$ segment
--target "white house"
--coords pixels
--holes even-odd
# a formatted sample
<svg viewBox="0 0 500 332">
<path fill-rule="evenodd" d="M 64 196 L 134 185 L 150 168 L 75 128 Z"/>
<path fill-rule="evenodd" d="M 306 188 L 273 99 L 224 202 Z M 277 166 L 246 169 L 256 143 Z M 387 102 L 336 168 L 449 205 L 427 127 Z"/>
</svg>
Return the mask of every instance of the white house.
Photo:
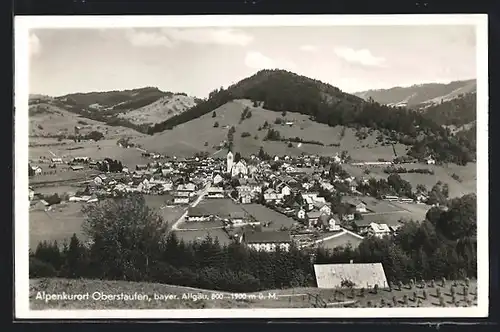
<svg viewBox="0 0 500 332">
<path fill-rule="evenodd" d="M 430 156 L 426 158 L 426 161 L 428 165 L 434 165 L 436 163 L 435 159 L 431 156 Z"/>
<path fill-rule="evenodd" d="M 279 248 L 280 250 L 289 251 L 292 240 L 289 232 L 279 231 L 267 231 L 265 232 L 248 232 L 243 235 L 243 241 L 248 247 L 258 251 L 265 251 L 270 252 L 275 251 Z"/>
<path fill-rule="evenodd" d="M 213 184 L 216 185 L 222 182 L 223 180 L 222 176 L 220 174 L 216 174 L 213 178 Z"/>
<path fill-rule="evenodd" d="M 224 198 L 224 189 L 220 187 L 210 187 L 208 190 L 207 194 L 207 198 Z"/>
<path fill-rule="evenodd" d="M 368 233 L 372 235 L 378 237 L 382 237 L 391 234 L 391 231 L 388 225 L 387 224 L 383 224 L 373 223 L 374 222 L 370 223 L 370 228 L 368 229 Z"/>
<path fill-rule="evenodd" d="M 356 212 L 361 213 L 367 213 L 367 210 L 366 205 L 364 202 L 357 200 L 348 200 L 347 203 L 350 206 L 354 208 Z"/>
<path fill-rule="evenodd" d="M 191 222 L 201 222 L 210 220 L 211 216 L 209 212 L 204 209 L 200 207 L 193 207 L 189 208 L 188 213 L 186 217 L 186 221 Z"/>
<path fill-rule="evenodd" d="M 53 158 L 50 160 L 54 163 L 63 163 L 62 158 Z"/>
<path fill-rule="evenodd" d="M 32 167 L 33 171 L 34 171 L 35 175 L 41 175 L 43 171 L 41 167 L 35 166 L 36 167 Z"/>
</svg>

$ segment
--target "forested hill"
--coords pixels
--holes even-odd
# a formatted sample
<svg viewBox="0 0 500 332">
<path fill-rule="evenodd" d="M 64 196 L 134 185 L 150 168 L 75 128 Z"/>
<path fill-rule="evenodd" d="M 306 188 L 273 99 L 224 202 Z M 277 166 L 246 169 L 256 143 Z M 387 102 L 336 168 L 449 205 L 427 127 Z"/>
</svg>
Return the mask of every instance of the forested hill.
<svg viewBox="0 0 500 332">
<path fill-rule="evenodd" d="M 395 87 L 388 89 L 371 90 L 354 93 L 355 95 L 366 100 L 370 98 L 380 103 L 390 105 L 398 105 L 410 107 L 415 107 L 422 104 L 434 104 L 454 99 L 459 97 L 463 94 L 471 93 L 476 91 L 476 79 L 471 80 L 455 81 L 448 84 L 431 83 L 415 85 L 407 87 Z"/>
<path fill-rule="evenodd" d="M 366 101 L 359 97 L 345 93 L 331 85 L 283 70 L 263 70 L 225 89 L 219 89 L 211 92 L 208 99 L 183 113 L 169 119 L 150 128 L 148 133 L 152 134 L 166 130 L 204 115 L 234 99 L 249 99 L 253 101 L 255 106 L 259 105 L 269 110 L 280 112 L 284 111 L 295 112 L 310 116 L 311 120 L 331 126 L 340 125 L 359 128 L 363 127 L 374 128 L 380 130 L 394 141 L 412 146 L 408 154 L 416 158 L 422 159 L 429 155 L 434 155 L 439 161 L 463 164 L 475 159 L 475 152 L 464 147 L 469 145 L 463 143 L 461 138 L 453 136 L 444 128 L 423 113 L 403 108 L 394 108 L 371 101 Z"/>
<path fill-rule="evenodd" d="M 425 115 L 438 124 L 443 125 L 453 125 L 457 127 L 468 124 L 476 120 L 476 93 L 470 93 L 461 96 L 458 98 L 454 99 L 430 106 L 424 109 Z"/>
</svg>

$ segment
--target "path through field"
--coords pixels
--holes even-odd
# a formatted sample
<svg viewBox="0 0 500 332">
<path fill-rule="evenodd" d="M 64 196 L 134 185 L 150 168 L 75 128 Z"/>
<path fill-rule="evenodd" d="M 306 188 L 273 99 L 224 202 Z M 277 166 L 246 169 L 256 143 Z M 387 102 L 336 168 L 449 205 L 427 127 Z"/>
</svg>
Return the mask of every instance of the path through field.
<svg viewBox="0 0 500 332">
<path fill-rule="evenodd" d="M 207 193 L 208 193 L 208 189 L 210 188 L 210 183 L 208 183 L 201 191 L 201 192 L 197 199 L 185 209 L 185 211 L 171 227 L 171 231 L 174 231 L 179 230 L 179 225 L 183 223 L 188 213 L 189 208 L 192 207 L 196 207 Z"/>
</svg>

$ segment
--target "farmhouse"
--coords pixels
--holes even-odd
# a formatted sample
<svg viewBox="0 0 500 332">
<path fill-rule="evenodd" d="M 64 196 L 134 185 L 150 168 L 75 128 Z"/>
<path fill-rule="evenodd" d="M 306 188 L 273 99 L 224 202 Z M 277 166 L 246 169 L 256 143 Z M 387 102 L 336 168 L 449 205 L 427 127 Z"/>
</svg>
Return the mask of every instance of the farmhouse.
<svg viewBox="0 0 500 332">
<path fill-rule="evenodd" d="M 63 162 L 61 158 L 52 158 L 51 160 L 52 162 L 57 164 L 57 163 L 61 164 L 59 163 L 63 163 Z"/>
<path fill-rule="evenodd" d="M 358 200 L 354 200 L 350 199 L 352 200 L 347 200 L 346 202 L 350 207 L 354 208 L 356 212 L 361 213 L 367 213 L 366 204 L 363 202 Z"/>
<path fill-rule="evenodd" d="M 176 192 L 174 198 L 174 204 L 188 204 L 189 202 L 189 193 L 187 192 Z"/>
<path fill-rule="evenodd" d="M 222 176 L 220 174 L 216 174 L 213 178 L 213 184 L 216 185 L 222 182 L 223 180 Z"/>
<path fill-rule="evenodd" d="M 211 187 L 208 190 L 206 198 L 224 198 L 224 189 L 220 187 Z"/>
<path fill-rule="evenodd" d="M 324 214 L 323 212 L 319 211 L 313 211 L 308 213 L 307 214 L 307 215 L 310 225 L 312 224 L 313 225 L 317 223 L 319 218 Z"/>
<path fill-rule="evenodd" d="M 343 229 L 341 231 L 340 227 L 334 231 L 338 231 L 334 234 L 326 236 L 313 242 L 314 245 L 320 246 L 326 249 L 333 249 L 339 247 L 345 247 L 350 246 L 353 248 L 357 248 L 364 238 L 356 233 Z"/>
<path fill-rule="evenodd" d="M 188 215 L 187 213 L 186 221 L 191 222 L 199 222 L 206 221 L 210 220 L 212 216 L 210 212 L 201 207 L 190 207 L 188 210 Z"/>
<path fill-rule="evenodd" d="M 314 269 L 318 288 L 332 289 L 337 288 L 344 288 L 347 281 L 356 289 L 363 288 L 371 289 L 376 285 L 380 288 L 387 288 L 388 284 L 384 269 L 381 263 L 359 264 L 349 263 L 351 264 L 315 264 Z"/>
<path fill-rule="evenodd" d="M 397 196 L 389 195 L 385 195 L 381 198 L 383 198 L 383 200 L 390 201 L 395 201 L 399 200 L 399 197 Z"/>
<path fill-rule="evenodd" d="M 34 171 L 35 175 L 41 175 L 43 172 L 42 168 L 37 166 L 33 166 L 35 167 L 32 167 L 33 171 Z"/>
<path fill-rule="evenodd" d="M 196 189 L 196 185 L 192 183 L 187 183 L 189 184 L 182 185 L 182 184 L 177 186 L 177 191 L 180 192 L 186 192 L 190 193 L 195 191 Z"/>
<path fill-rule="evenodd" d="M 285 251 L 289 251 L 292 240 L 289 232 L 279 231 L 271 231 L 267 232 L 248 232 L 243 235 L 243 242 L 249 247 L 254 249 L 258 251 L 265 251 L 270 252 L 275 251 L 278 249 Z"/>
<path fill-rule="evenodd" d="M 383 224 L 373 223 L 374 222 L 370 223 L 368 231 L 368 234 L 381 238 L 383 237 L 391 234 L 391 230 L 387 224 Z"/>
<path fill-rule="evenodd" d="M 76 171 L 83 170 L 84 168 L 83 166 L 77 165 L 72 165 L 74 166 L 70 166 L 70 169 L 74 171 Z"/>
<path fill-rule="evenodd" d="M 243 212 L 231 212 L 229 216 L 230 221 L 234 224 L 241 224 L 244 222 L 245 218 L 245 213 Z"/>
</svg>

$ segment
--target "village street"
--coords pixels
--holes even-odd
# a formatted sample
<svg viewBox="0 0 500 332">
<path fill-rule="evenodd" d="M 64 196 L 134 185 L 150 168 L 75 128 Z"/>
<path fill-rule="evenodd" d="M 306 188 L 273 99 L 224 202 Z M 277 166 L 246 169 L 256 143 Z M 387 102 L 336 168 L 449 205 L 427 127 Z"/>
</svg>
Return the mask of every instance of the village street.
<svg viewBox="0 0 500 332">
<path fill-rule="evenodd" d="M 189 207 L 196 207 L 201 201 L 206 194 L 207 194 L 211 184 L 210 185 L 210 181 L 200 192 L 200 193 L 197 199 L 191 204 L 187 207 L 185 211 L 179 219 L 172 225 L 171 230 L 172 231 L 179 230 L 179 225 L 183 223 L 188 213 Z"/>
</svg>

